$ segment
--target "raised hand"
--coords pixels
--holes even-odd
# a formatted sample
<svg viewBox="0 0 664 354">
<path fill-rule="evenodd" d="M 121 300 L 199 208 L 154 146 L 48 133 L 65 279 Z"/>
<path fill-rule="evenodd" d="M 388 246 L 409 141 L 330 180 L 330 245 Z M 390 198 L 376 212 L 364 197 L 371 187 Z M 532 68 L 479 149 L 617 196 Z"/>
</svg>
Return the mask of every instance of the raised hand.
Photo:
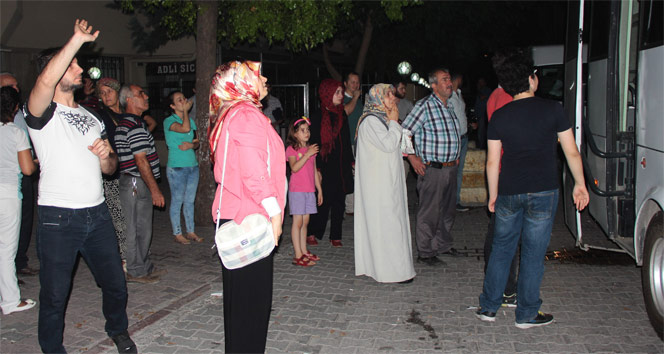
<svg viewBox="0 0 664 354">
<path fill-rule="evenodd" d="M 99 30 L 93 33 L 93 27 L 88 25 L 87 21 L 83 19 L 76 19 L 74 29 L 74 36 L 81 38 L 85 42 L 91 42 L 95 41 L 99 34 Z"/>
<path fill-rule="evenodd" d="M 399 117 L 399 113 L 398 108 L 397 106 L 393 104 L 390 108 L 390 106 L 386 106 L 387 110 L 387 116 L 388 120 L 397 121 L 398 121 Z"/>
<path fill-rule="evenodd" d="M 190 110 L 193 105 L 193 100 L 186 99 L 184 104 L 184 111 L 187 112 Z"/>
<path fill-rule="evenodd" d="M 306 155 L 308 155 L 310 157 L 318 153 L 319 152 L 319 148 L 318 144 L 314 144 L 310 145 L 306 153 Z"/>
</svg>

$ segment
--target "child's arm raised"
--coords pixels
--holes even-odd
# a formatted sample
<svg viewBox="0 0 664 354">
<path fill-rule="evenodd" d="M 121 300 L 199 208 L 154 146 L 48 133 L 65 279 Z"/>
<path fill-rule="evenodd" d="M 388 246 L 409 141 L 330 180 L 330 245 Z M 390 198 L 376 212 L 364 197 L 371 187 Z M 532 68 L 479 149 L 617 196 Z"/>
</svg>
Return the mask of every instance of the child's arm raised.
<svg viewBox="0 0 664 354">
<path fill-rule="evenodd" d="M 309 147 L 307 151 L 299 160 L 294 156 L 289 156 L 288 161 L 290 166 L 293 173 L 298 172 L 302 168 L 309 158 L 318 153 L 319 149 L 318 144 L 314 144 Z"/>
</svg>

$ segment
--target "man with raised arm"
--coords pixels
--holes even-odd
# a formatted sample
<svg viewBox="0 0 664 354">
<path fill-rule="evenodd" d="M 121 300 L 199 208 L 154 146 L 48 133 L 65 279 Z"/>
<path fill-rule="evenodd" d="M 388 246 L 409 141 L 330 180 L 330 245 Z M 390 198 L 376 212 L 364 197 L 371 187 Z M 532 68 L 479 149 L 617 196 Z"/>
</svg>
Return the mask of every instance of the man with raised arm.
<svg viewBox="0 0 664 354">
<path fill-rule="evenodd" d="M 38 203 L 37 252 L 40 262 L 40 301 L 38 337 L 42 351 L 46 353 L 64 353 L 63 339 L 64 319 L 76 258 L 79 253 L 84 258 L 103 294 L 103 313 L 106 319 L 105 330 L 116 344 L 119 353 L 137 353 L 137 348 L 127 333 L 128 321 L 126 312 L 127 290 L 111 216 L 104 201 L 101 173 L 111 174 L 116 170 L 118 160 L 108 141 L 103 123 L 94 113 L 75 103 L 73 92 L 82 85 L 82 70 L 74 56 L 84 43 L 95 41 L 100 31 L 93 32 L 87 21 L 76 19 L 74 34 L 62 48 L 44 50 L 38 58 L 40 73 L 25 106 L 26 123 L 41 166 Z"/>
</svg>

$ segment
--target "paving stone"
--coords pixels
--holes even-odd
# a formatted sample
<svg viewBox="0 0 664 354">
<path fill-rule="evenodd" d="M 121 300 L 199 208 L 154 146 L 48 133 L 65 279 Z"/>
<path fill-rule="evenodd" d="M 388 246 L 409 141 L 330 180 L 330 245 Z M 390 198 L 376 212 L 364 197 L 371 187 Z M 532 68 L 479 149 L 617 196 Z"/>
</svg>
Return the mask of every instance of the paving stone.
<svg viewBox="0 0 664 354">
<path fill-rule="evenodd" d="M 642 299 L 640 269 L 632 265 L 590 265 L 552 260 L 545 261 L 545 273 L 541 288 L 542 310 L 553 314 L 557 322 L 546 327 L 521 330 L 514 327 L 514 309 L 499 309 L 495 323 L 484 323 L 475 318 L 473 306 L 477 306 L 483 282 L 483 245 L 488 219 L 482 207 L 457 214 L 454 227 L 455 246 L 465 256 L 457 257 L 442 256 L 448 266 L 434 268 L 415 263 L 417 276 L 411 285 L 381 284 L 368 277 L 354 277 L 353 217 L 346 217 L 343 228 L 344 248 L 332 248 L 326 240 L 309 249 L 323 259 L 316 266 L 308 268 L 295 267 L 290 264 L 293 255 L 291 243 L 284 242 L 275 256 L 273 311 L 270 321 L 267 345 L 267 353 L 401 353 L 546 352 L 625 352 L 662 353 L 664 348 L 649 324 Z M 197 225 L 197 232 L 207 240 L 186 247 L 173 243 L 167 211 L 155 211 L 152 261 L 169 271 L 157 284 L 128 284 L 129 295 L 128 312 L 132 336 L 142 353 L 218 353 L 224 351 L 223 297 L 211 297 L 212 292 L 222 292 L 220 260 L 210 248 L 214 229 L 211 225 Z M 65 346 L 70 353 L 91 352 L 116 353 L 115 346 L 105 344 L 104 320 L 101 310 L 101 293 L 85 263 L 80 262 L 74 281 L 66 319 Z M 37 341 L 37 309 L 2 317 L 0 325 L 0 352 L 5 353 L 31 353 L 40 351 Z M 564 226 L 560 210 L 553 229 L 550 250 L 575 249 L 574 240 Z M 39 286 L 37 279 L 25 277 L 26 285 L 21 288 L 23 297 L 38 298 Z M 410 206 L 414 206 L 414 180 L 411 176 L 409 183 Z M 286 218 L 284 239 L 290 239 L 290 218 Z M 415 207 L 411 207 L 411 228 L 415 226 Z M 162 182 L 168 200 L 168 186 Z M 37 260 L 32 246 L 31 260 Z"/>
</svg>

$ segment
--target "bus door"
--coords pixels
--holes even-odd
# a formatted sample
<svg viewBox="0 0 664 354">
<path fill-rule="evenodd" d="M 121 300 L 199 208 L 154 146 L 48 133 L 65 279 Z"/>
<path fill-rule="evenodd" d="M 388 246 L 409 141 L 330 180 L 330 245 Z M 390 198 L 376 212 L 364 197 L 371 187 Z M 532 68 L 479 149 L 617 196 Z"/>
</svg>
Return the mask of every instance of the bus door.
<svg viewBox="0 0 664 354">
<path fill-rule="evenodd" d="M 582 100 L 576 95 L 574 114 L 576 124 L 580 123 L 582 134 L 581 150 L 587 182 L 590 192 L 589 212 L 609 238 L 620 245 L 620 249 L 611 250 L 634 254 L 633 237 L 634 211 L 634 103 L 635 97 L 634 82 L 635 78 L 636 30 L 632 31 L 633 17 L 639 14 L 632 1 L 597 1 L 581 3 L 571 2 L 569 12 L 584 20 L 581 28 L 583 41 L 588 44 L 588 54 L 587 73 L 582 73 L 586 81 L 585 87 L 575 82 L 567 82 L 566 88 L 570 88 L 572 83 L 577 90 L 582 89 Z M 578 215 L 572 220 L 571 192 L 572 186 L 570 172 L 565 177 L 566 222 L 577 230 L 577 242 L 582 249 L 595 248 L 584 243 L 578 225 Z M 574 29 L 572 16 L 568 21 L 568 39 L 572 29 L 579 38 L 579 25 Z M 578 10 L 572 10 L 576 3 Z"/>
<path fill-rule="evenodd" d="M 564 83 L 563 102 L 564 108 L 572 126 L 576 138 L 577 148 L 580 148 L 582 134 L 581 133 L 581 127 L 582 105 L 576 102 L 582 103 L 582 91 L 583 83 L 582 76 L 583 72 L 582 67 L 582 56 L 579 48 L 582 48 L 581 37 L 583 30 L 582 12 L 584 9 L 583 1 L 571 1 L 568 3 L 567 24 L 567 33 L 565 45 L 563 61 L 564 69 Z M 576 245 L 587 250 L 584 247 L 579 213 L 576 209 L 571 199 L 572 191 L 574 184 L 568 165 L 563 162 L 563 186 L 564 192 L 563 204 L 565 221 L 571 232 L 577 240 Z"/>
</svg>

